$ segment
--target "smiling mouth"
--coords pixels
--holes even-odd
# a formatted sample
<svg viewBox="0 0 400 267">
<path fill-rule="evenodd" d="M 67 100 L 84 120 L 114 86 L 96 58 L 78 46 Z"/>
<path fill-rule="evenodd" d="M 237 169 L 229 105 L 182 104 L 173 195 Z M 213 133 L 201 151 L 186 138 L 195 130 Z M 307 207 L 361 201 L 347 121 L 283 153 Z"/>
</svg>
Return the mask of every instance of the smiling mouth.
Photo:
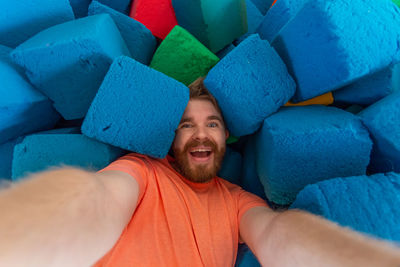
<svg viewBox="0 0 400 267">
<path fill-rule="evenodd" d="M 209 159 L 212 153 L 212 149 L 210 148 L 194 148 L 190 150 L 189 153 L 192 157 L 193 158 L 198 161 L 205 161 Z"/>
</svg>

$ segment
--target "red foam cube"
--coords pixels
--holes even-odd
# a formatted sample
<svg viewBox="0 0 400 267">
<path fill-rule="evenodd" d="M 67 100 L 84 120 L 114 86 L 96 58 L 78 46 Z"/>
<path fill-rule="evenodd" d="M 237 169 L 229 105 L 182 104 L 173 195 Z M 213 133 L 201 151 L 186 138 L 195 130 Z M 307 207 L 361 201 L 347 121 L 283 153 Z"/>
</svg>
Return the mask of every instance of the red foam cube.
<svg viewBox="0 0 400 267">
<path fill-rule="evenodd" d="M 172 29 L 172 28 L 178 24 L 176 18 L 174 10 L 172 5 L 171 0 L 134 0 L 131 8 L 130 17 L 131 17 L 145 25 L 152 33 L 155 36 L 161 39 L 164 39 Z"/>
</svg>

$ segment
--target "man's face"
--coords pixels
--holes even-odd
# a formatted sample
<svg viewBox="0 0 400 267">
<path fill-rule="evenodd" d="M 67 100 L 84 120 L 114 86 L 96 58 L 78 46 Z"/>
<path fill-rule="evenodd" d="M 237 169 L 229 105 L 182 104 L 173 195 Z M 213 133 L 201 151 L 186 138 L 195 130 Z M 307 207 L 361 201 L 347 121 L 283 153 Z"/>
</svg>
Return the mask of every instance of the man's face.
<svg viewBox="0 0 400 267">
<path fill-rule="evenodd" d="M 205 99 L 194 99 L 190 100 L 185 110 L 181 121 L 176 131 L 176 135 L 172 146 L 176 161 L 174 167 L 186 178 L 194 182 L 202 183 L 207 182 L 215 176 L 221 165 L 225 151 L 225 141 L 228 136 L 228 131 L 226 131 L 221 114 L 218 111 L 210 101 Z"/>
</svg>

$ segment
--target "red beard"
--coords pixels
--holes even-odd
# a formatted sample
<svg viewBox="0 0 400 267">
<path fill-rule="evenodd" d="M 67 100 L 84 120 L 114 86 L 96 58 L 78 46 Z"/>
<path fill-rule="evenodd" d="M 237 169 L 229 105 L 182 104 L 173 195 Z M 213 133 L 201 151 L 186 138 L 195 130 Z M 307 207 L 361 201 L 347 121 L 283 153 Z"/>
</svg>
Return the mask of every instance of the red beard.
<svg viewBox="0 0 400 267">
<path fill-rule="evenodd" d="M 218 149 L 217 145 L 213 141 L 208 140 L 201 142 L 196 140 L 192 140 L 185 144 L 183 150 L 174 149 L 175 162 L 175 166 L 177 169 L 177 171 L 187 179 L 193 182 L 200 183 L 204 183 L 209 181 L 216 176 L 221 166 L 222 161 L 225 153 L 225 146 Z M 211 148 L 214 155 L 214 160 L 211 165 L 200 165 L 192 167 L 189 165 L 188 152 L 191 148 L 196 147 L 202 145 Z"/>
</svg>

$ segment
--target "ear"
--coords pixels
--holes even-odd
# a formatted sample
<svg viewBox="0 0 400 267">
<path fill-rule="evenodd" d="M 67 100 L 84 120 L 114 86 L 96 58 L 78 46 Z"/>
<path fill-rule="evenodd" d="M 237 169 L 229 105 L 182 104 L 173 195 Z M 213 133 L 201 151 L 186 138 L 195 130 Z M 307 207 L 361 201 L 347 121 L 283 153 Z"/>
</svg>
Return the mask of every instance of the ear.
<svg viewBox="0 0 400 267">
<path fill-rule="evenodd" d="M 230 135 L 229 136 L 229 132 L 226 128 L 225 133 L 226 139 L 228 139 Z"/>
</svg>

